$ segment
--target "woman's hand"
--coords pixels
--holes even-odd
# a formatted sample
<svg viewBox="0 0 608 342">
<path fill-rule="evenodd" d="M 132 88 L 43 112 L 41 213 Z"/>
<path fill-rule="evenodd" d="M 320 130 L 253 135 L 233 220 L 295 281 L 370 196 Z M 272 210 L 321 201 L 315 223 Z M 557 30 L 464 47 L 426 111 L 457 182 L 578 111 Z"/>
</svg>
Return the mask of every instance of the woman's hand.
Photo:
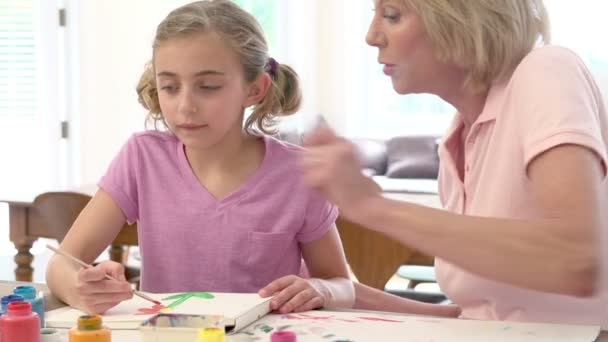
<svg viewBox="0 0 608 342">
<path fill-rule="evenodd" d="M 303 170 L 305 181 L 311 186 L 322 192 L 326 197 L 340 208 L 341 214 L 354 221 L 358 221 L 357 217 L 364 214 L 369 206 L 369 200 L 381 196 L 380 188 L 374 181 L 362 174 L 360 164 L 356 154 L 356 147 L 345 139 L 336 136 L 330 129 L 321 128 L 305 139 L 305 144 L 308 149 L 304 154 L 301 160 L 301 166 Z"/>
<path fill-rule="evenodd" d="M 316 288 L 310 280 L 301 278 L 294 275 L 288 275 L 273 281 L 258 292 L 261 297 L 267 297 L 275 295 L 270 304 L 270 308 L 281 313 L 298 312 L 311 310 L 325 306 L 326 299 L 322 293 Z"/>
<path fill-rule="evenodd" d="M 105 261 L 91 268 L 84 268 L 77 272 L 77 281 L 75 287 L 75 302 L 78 308 L 90 314 L 100 314 L 117 305 L 122 301 L 132 298 L 133 292 L 131 286 L 126 280 L 124 274 L 124 268 L 122 264 L 112 261 Z M 106 274 L 111 276 L 117 280 L 112 280 L 105 278 Z"/>
</svg>

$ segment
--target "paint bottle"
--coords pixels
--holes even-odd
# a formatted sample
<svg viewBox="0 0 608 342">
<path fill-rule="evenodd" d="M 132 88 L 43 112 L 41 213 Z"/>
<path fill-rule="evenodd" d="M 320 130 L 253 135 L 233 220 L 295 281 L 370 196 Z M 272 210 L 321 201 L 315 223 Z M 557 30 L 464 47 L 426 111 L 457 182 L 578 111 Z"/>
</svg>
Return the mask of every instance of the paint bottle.
<svg viewBox="0 0 608 342">
<path fill-rule="evenodd" d="M 77 325 L 69 330 L 69 342 L 111 342 L 111 332 L 109 329 L 102 326 L 102 320 L 100 315 L 83 315 L 78 318 Z"/>
<path fill-rule="evenodd" d="M 20 301 L 24 301 L 24 300 L 23 296 L 11 294 L 12 295 L 7 295 L 2 297 L 0 300 L 0 315 L 6 313 L 7 311 L 8 304 L 11 302 Z"/>
<path fill-rule="evenodd" d="M 223 328 L 219 328 L 212 327 L 210 328 L 199 329 L 198 339 L 198 342 L 225 342 L 225 332 Z"/>
<path fill-rule="evenodd" d="M 37 295 L 37 291 L 35 287 L 31 286 L 17 286 L 13 291 L 14 294 L 23 296 L 24 300 L 31 303 L 33 311 L 37 313 L 40 319 L 41 327 L 45 326 L 44 316 L 45 318 L 45 306 L 44 299 L 42 295 Z"/>
<path fill-rule="evenodd" d="M 297 341 L 297 337 L 295 333 L 290 331 L 280 330 L 282 331 L 275 331 L 271 336 L 271 342 L 295 342 Z"/>
<path fill-rule="evenodd" d="M 5 314 L 0 317 L 0 340 L 3 341 L 36 342 L 40 342 L 40 321 L 38 315 L 32 311 L 32 307 L 31 303 L 23 301 L 9 303 Z"/>
</svg>

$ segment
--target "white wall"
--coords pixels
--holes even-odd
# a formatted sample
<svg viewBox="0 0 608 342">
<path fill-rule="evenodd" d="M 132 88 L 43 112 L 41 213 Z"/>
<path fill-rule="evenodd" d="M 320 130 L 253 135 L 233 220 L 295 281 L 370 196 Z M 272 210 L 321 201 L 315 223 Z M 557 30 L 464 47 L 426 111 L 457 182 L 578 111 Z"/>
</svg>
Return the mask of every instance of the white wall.
<svg viewBox="0 0 608 342">
<path fill-rule="evenodd" d="M 322 114 L 332 128 L 339 130 L 346 126 L 346 101 L 344 95 L 345 66 L 347 45 L 344 40 L 344 30 L 337 30 L 336 27 L 344 27 L 345 23 L 345 13 L 343 9 L 346 1 L 350 2 L 351 0 L 318 0 L 320 9 L 317 13 L 317 22 L 319 33 L 317 37 L 317 70 L 319 82 L 316 87 L 316 94 L 318 106 L 318 113 Z"/>
<path fill-rule="evenodd" d="M 187 2 L 183 0 L 128 0 L 81 1 L 73 0 L 67 2 L 69 25 L 76 25 L 76 30 L 70 30 L 78 40 L 73 46 L 78 47 L 74 55 L 76 81 L 79 86 L 73 89 L 74 101 L 70 115 L 73 125 L 73 158 L 75 167 L 72 185 L 93 184 L 97 182 L 114 156 L 132 132 L 144 130 L 145 111 L 138 102 L 135 88 L 145 62 L 151 58 L 151 46 L 156 26 L 169 10 Z"/>
</svg>

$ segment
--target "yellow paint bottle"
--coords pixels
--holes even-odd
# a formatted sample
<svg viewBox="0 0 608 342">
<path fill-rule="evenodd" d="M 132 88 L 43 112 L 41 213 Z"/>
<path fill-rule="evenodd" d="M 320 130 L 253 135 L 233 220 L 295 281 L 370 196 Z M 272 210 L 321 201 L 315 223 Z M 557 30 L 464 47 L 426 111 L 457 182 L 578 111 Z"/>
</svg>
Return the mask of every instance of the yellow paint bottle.
<svg viewBox="0 0 608 342">
<path fill-rule="evenodd" d="M 78 317 L 77 326 L 69 330 L 69 342 L 111 342 L 111 332 L 109 329 L 102 326 L 102 320 L 100 316 L 96 315 L 86 315 Z"/>
<path fill-rule="evenodd" d="M 205 328 L 199 330 L 198 341 L 199 342 L 225 342 L 225 332 L 223 328 Z"/>
</svg>

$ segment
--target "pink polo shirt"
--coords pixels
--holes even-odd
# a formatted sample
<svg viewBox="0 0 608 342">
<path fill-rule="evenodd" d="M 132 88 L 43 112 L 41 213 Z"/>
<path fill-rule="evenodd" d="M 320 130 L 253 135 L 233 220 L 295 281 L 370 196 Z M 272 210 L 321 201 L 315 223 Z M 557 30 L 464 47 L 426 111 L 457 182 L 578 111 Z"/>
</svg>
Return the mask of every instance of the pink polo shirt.
<svg viewBox="0 0 608 342">
<path fill-rule="evenodd" d="M 572 51 L 556 46 L 546 46 L 535 50 L 525 57 L 508 81 L 492 86 L 482 113 L 472 126 L 464 146 L 464 182 L 459 178 L 455 163 L 463 125 L 462 116 L 458 113 L 439 150 L 440 159 L 439 192 L 443 207 L 455 213 L 475 216 L 529 220 L 541 218 L 543 213 L 537 206 L 526 172 L 527 166 L 536 156 L 559 144 L 576 144 L 593 150 L 606 165 L 606 137 L 608 132 L 606 108 L 599 90 L 582 61 Z M 601 325 L 604 329 L 608 328 L 608 292 L 606 262 L 602 266 L 598 294 L 590 298 L 580 298 L 525 289 L 486 279 L 466 271 L 441 259 L 436 259 L 437 280 L 448 297 L 462 308 L 462 317 L 473 319 L 571 323 Z M 607 245 L 608 231 L 603 230 L 598 241 L 602 247 L 602 260 L 608 260 Z"/>
</svg>

